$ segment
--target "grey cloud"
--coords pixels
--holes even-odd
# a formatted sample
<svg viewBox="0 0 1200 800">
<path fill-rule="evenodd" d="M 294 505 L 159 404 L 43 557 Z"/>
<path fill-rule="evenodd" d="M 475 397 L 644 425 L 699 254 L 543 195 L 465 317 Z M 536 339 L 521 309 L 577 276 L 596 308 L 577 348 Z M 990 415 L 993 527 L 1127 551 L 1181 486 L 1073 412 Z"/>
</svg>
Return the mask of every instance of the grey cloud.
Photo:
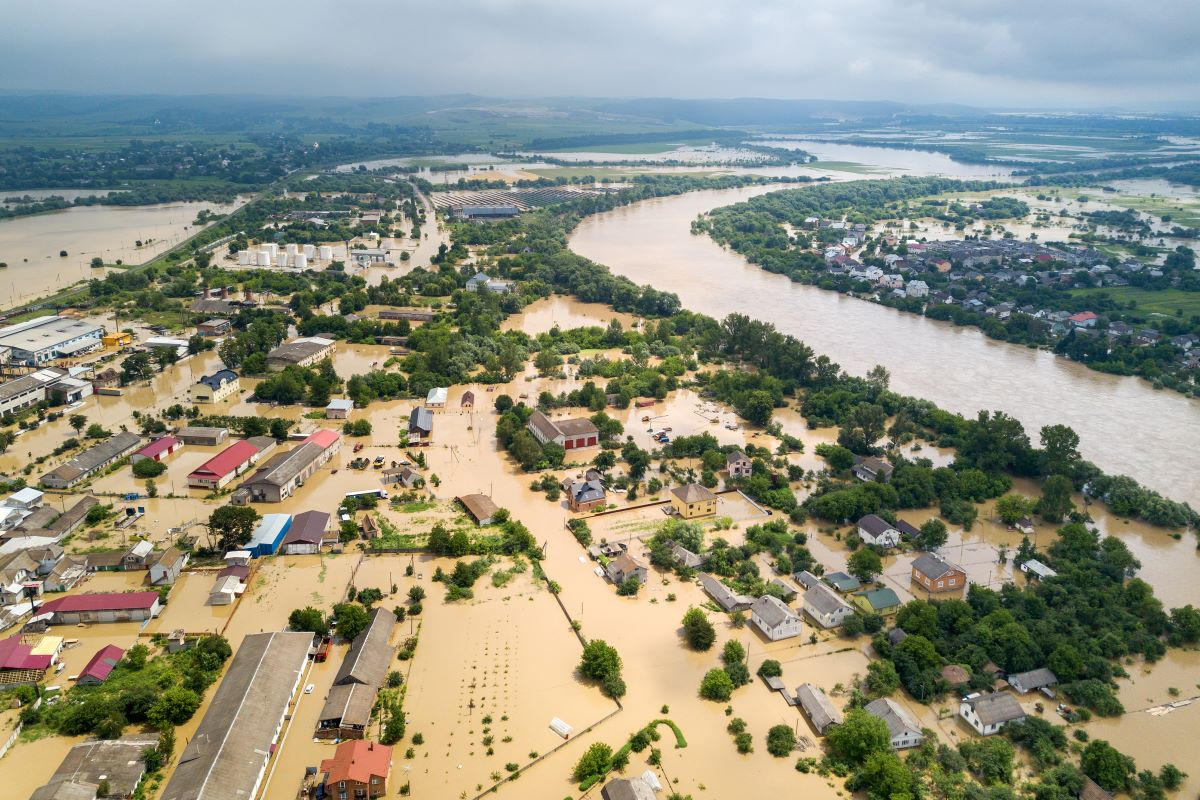
<svg viewBox="0 0 1200 800">
<path fill-rule="evenodd" d="M 247 92 L 302 94 L 387 95 L 467 92 L 512 96 L 558 95 L 719 97 L 724 96 L 816 97 L 1023 106 L 1192 104 L 1200 95 L 1200 7 L 1193 3 L 1056 0 L 664 0 L 446 0 L 422 3 L 375 0 L 267 0 L 196 2 L 133 0 L 109 3 L 63 0 L 12 7 L 5 12 L 8 50 L 0 88 L 77 90 L 97 92 Z"/>
</svg>

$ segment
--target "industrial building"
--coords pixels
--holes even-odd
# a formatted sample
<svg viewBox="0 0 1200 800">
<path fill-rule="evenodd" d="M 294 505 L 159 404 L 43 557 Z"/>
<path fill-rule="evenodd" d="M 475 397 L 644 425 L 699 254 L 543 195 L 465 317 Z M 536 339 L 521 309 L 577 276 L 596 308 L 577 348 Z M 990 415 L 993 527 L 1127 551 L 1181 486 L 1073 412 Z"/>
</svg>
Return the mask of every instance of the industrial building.
<svg viewBox="0 0 1200 800">
<path fill-rule="evenodd" d="M 272 457 L 252 476 L 240 485 L 239 492 L 243 492 L 243 500 L 253 502 L 280 502 L 289 497 L 339 451 L 342 437 L 335 430 L 321 429 L 316 431 L 291 450 Z"/>
<path fill-rule="evenodd" d="M 244 548 L 255 557 L 259 557 L 273 554 L 279 546 L 292 523 L 292 516 L 285 514 L 268 514 L 263 516 L 261 522 L 252 534 L 250 540 Z"/>
<path fill-rule="evenodd" d="M 53 398 L 65 404 L 76 402 L 93 394 L 92 383 L 77 376 L 85 371 L 83 368 L 64 369 L 52 367 L 47 367 L 4 383 L 0 385 L 0 415 L 34 405 L 44 400 Z"/>
<path fill-rule="evenodd" d="M 37 609 L 31 621 L 43 621 L 53 625 L 66 624 L 144 621 L 157 616 L 161 609 L 158 591 L 143 592 L 125 592 L 70 595 L 47 602 Z"/>
<path fill-rule="evenodd" d="M 217 446 L 227 439 L 229 434 L 228 429 L 220 427 L 188 426 L 179 430 L 176 435 L 184 444 L 200 446 Z"/>
<path fill-rule="evenodd" d="M 296 515 L 280 544 L 281 552 L 286 555 L 307 554 L 317 554 L 327 538 L 331 514 L 322 511 L 310 510 Z"/>
<path fill-rule="evenodd" d="M 107 798 L 124 798 L 132 796 L 145 773 L 143 754 L 146 749 L 157 745 L 159 736 L 155 733 L 135 733 L 124 735 L 116 739 L 89 739 L 73 746 L 69 751 L 48 782 L 33 792 L 30 800 L 71 800 L 96 797 L 101 783 L 108 785 Z"/>
<path fill-rule="evenodd" d="M 214 490 L 221 488 L 255 464 L 266 450 L 266 441 L 261 446 L 257 440 L 264 437 L 255 437 L 251 439 L 237 441 L 190 473 L 187 478 L 189 487 L 201 489 Z M 269 443 L 272 448 L 276 442 L 270 438 Z"/>
<path fill-rule="evenodd" d="M 268 760 L 280 733 L 288 706 L 300 683 L 312 643 L 312 634 L 297 632 L 273 632 L 248 635 L 244 638 L 219 686 L 203 719 L 181 754 L 175 771 L 160 796 L 164 800 L 242 800 L 256 796 L 265 775 Z"/>
<path fill-rule="evenodd" d="M 61 357 L 75 357 L 102 347 L 103 328 L 97 324 L 73 318 L 52 315 L 39 317 L 23 322 L 0 328 L 0 348 L 6 348 L 10 351 L 9 360 L 29 366 L 37 366 Z"/>
<path fill-rule="evenodd" d="M 267 356 L 268 368 L 273 371 L 280 371 L 289 365 L 310 366 L 333 355 L 335 344 L 333 340 L 317 337 L 297 338 L 282 344 L 270 351 Z"/>
<path fill-rule="evenodd" d="M 120 432 L 92 447 L 53 470 L 41 476 L 40 484 L 49 488 L 62 489 L 69 488 L 134 451 L 140 445 L 140 436 L 131 432 Z"/>
</svg>

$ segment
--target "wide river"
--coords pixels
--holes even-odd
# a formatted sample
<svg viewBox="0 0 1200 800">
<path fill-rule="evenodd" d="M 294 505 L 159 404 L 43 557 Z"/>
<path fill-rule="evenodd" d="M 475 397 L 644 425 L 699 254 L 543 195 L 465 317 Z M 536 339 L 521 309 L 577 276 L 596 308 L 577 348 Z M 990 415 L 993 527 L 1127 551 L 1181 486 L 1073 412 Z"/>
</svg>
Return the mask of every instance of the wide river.
<svg viewBox="0 0 1200 800">
<path fill-rule="evenodd" d="M 890 371 L 894 390 L 935 401 L 942 408 L 970 415 L 981 409 L 1000 409 L 1021 420 L 1035 441 L 1039 427 L 1056 422 L 1070 425 L 1081 437 L 1081 452 L 1107 472 L 1127 474 L 1177 500 L 1195 502 L 1200 496 L 1200 402 L 1169 391 L 1155 391 L 1141 378 L 1108 376 L 1049 353 L 989 339 L 976 329 L 958 327 L 793 282 L 750 265 L 739 254 L 723 249 L 707 237 L 690 234 L 690 223 L 701 213 L 774 190 L 766 186 L 705 192 L 646 201 L 586 218 L 570 239 L 571 249 L 637 282 L 677 293 L 686 308 L 720 318 L 734 311 L 772 323 L 859 375 L 880 363 Z"/>
</svg>

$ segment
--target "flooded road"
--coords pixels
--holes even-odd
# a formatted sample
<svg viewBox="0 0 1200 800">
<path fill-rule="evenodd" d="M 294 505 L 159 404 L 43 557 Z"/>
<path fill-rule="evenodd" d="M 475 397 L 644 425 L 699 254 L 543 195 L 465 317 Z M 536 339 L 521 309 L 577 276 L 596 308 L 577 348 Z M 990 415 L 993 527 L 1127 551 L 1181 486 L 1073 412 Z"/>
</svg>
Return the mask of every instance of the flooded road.
<svg viewBox="0 0 1200 800">
<path fill-rule="evenodd" d="M 684 307 L 720 318 L 734 311 L 771 322 L 860 375 L 879 363 L 891 370 L 893 390 L 929 399 L 946 409 L 970 415 L 981 409 L 1000 409 L 1020 419 L 1035 439 L 1040 426 L 1055 423 L 1071 425 L 1081 437 L 1081 452 L 1109 473 L 1125 473 L 1177 500 L 1195 499 L 1200 493 L 1200 403 L 1171 392 L 1156 392 L 1140 378 L 1105 375 L 1045 352 L 989 339 L 978 330 L 953 326 L 801 284 L 759 269 L 705 237 L 690 235 L 690 223 L 698 214 L 770 191 L 770 186 L 708 191 L 646 201 L 587 218 L 570 238 L 572 250 L 638 282 L 678 294 Z"/>
</svg>

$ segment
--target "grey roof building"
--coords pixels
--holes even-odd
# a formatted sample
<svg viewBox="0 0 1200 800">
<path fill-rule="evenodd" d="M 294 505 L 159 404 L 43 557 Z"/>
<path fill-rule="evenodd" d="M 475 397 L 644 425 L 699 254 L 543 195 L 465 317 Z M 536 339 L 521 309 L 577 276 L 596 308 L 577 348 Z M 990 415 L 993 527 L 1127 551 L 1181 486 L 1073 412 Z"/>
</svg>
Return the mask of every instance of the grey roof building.
<svg viewBox="0 0 1200 800">
<path fill-rule="evenodd" d="M 904 708 L 889 698 L 879 698 L 866 705 L 865 710 L 869 713 L 883 720 L 888 728 L 892 749 L 898 750 L 919 746 L 924 737 L 918 724 Z"/>
<path fill-rule="evenodd" d="M 748 596 L 736 594 L 712 575 L 705 573 L 700 573 L 699 578 L 702 587 L 725 612 L 744 611 L 750 608 L 754 602 L 754 598 Z"/>
<path fill-rule="evenodd" d="M 991 735 L 997 732 L 1007 723 L 1024 719 L 1027 715 L 1014 697 L 1006 692 L 1001 692 L 996 694 L 971 696 L 961 700 L 959 716 L 981 735 Z"/>
<path fill-rule="evenodd" d="M 393 651 L 389 640 L 396 623 L 396 617 L 392 612 L 382 608 L 376 608 L 373 612 L 368 626 L 356 636 L 334 680 L 335 685 L 355 683 L 380 686 L 384 683 L 391 663 Z"/>
<path fill-rule="evenodd" d="M 804 683 L 796 689 L 796 700 L 818 734 L 824 735 L 831 726 L 843 722 L 842 712 L 836 708 L 825 693 L 811 683 Z"/>
<path fill-rule="evenodd" d="M 1019 693 L 1024 694 L 1031 691 L 1047 688 L 1058 683 L 1056 675 L 1049 668 L 1041 668 L 1030 671 L 1007 675 L 1007 682 Z"/>
<path fill-rule="evenodd" d="M 279 734 L 288 705 L 299 685 L 312 643 L 312 634 L 300 632 L 273 632 L 248 635 L 244 638 L 216 692 L 205 716 L 180 756 L 176 770 L 160 796 L 162 800 L 245 800 L 256 795 L 264 776 L 269 756 Z"/>
<path fill-rule="evenodd" d="M 704 557 L 690 551 L 677 542 L 672 542 L 670 546 L 671 555 L 678 565 L 687 569 L 697 569 L 704 565 L 705 560 Z"/>
<path fill-rule="evenodd" d="M 146 771 L 142 756 L 144 750 L 157 744 L 158 734 L 128 734 L 112 740 L 90 739 L 75 745 L 70 749 L 48 782 L 34 791 L 30 800 L 94 800 L 101 781 L 107 781 L 109 788 L 108 797 L 128 797 L 134 792 Z"/>
<path fill-rule="evenodd" d="M 40 483 L 45 487 L 64 489 L 72 486 L 137 449 L 140 443 L 140 436 L 131 432 L 120 432 L 81 453 L 55 469 L 41 476 Z"/>
<path fill-rule="evenodd" d="M 854 608 L 830 587 L 822 583 L 818 583 L 804 593 L 801 606 L 804 612 L 808 614 L 815 622 L 823 628 L 830 629 L 842 625 L 847 618 L 854 615 Z"/>
</svg>

